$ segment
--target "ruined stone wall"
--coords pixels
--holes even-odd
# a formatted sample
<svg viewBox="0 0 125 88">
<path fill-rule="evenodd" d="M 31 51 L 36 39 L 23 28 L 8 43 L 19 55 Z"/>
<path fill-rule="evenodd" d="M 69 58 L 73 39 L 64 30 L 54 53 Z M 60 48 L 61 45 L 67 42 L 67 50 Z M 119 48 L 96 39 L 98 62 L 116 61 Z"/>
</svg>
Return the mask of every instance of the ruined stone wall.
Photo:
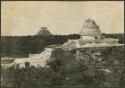
<svg viewBox="0 0 125 88">
<path fill-rule="evenodd" d="M 59 51 L 55 53 L 56 56 L 53 56 L 54 54 L 52 55 L 53 57 L 51 58 L 59 59 L 65 64 L 66 62 L 67 67 L 65 68 L 69 68 L 69 66 L 74 66 L 72 69 L 77 67 L 78 66 L 76 64 L 80 65 L 79 68 L 79 69 L 83 67 L 81 66 L 86 66 L 87 68 L 87 70 L 83 71 L 84 72 L 81 74 L 76 74 L 75 76 L 81 75 L 84 73 L 85 74 L 91 78 L 91 77 L 94 78 L 95 81 L 93 82 L 97 82 L 94 84 L 97 85 L 100 87 L 118 87 L 124 84 L 122 83 L 124 79 L 123 71 L 124 67 L 124 47 L 122 44 L 121 46 L 117 46 L 103 47 L 93 47 L 89 48 L 89 47 L 84 48 L 80 48 L 69 50 L 63 50 L 65 51 L 56 50 Z M 71 79 L 76 77 L 74 77 L 73 73 L 71 71 L 70 75 L 70 76 L 73 75 L 73 77 L 71 77 Z M 73 64 L 75 65 L 70 65 L 71 63 L 75 63 Z M 69 62 L 68 62 L 64 60 L 69 60 Z M 81 70 L 77 72 L 83 72 Z M 62 51 L 64 55 L 61 54 Z M 69 72 L 71 69 L 69 71 L 66 72 L 70 73 Z M 72 60 L 69 59 L 73 58 L 72 59 Z M 73 79 L 76 80 L 78 79 Z M 75 59 L 73 59 L 74 57 Z M 74 62 L 72 61 L 74 60 Z"/>
<path fill-rule="evenodd" d="M 110 86 L 118 86 L 120 85 L 123 78 L 123 74 L 124 62 L 124 46 L 114 46 L 110 47 L 97 47 L 76 49 L 76 58 L 77 60 L 81 60 L 83 63 L 83 64 L 87 65 L 90 69 L 92 68 L 93 70 L 93 72 L 96 76 L 96 72 L 101 72 L 105 74 L 105 78 L 106 78 L 104 82 L 105 85 Z M 89 74 L 91 74 L 90 72 Z"/>
</svg>

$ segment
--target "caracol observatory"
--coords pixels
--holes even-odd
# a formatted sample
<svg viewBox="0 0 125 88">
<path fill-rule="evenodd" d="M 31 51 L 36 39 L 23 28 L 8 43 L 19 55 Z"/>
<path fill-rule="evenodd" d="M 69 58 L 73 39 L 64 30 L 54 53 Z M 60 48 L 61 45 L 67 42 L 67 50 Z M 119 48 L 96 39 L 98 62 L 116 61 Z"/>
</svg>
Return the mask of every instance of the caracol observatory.
<svg viewBox="0 0 125 88">
<path fill-rule="evenodd" d="M 83 23 L 82 30 L 80 32 L 81 37 L 86 37 L 84 36 L 88 37 L 87 36 L 91 37 L 95 37 L 97 39 L 101 39 L 101 31 L 99 27 L 94 20 L 88 19 L 86 21 L 85 19 L 84 25 Z"/>
<path fill-rule="evenodd" d="M 86 19 L 83 24 L 83 25 L 79 34 L 80 34 L 80 39 L 72 40 L 68 40 L 68 42 L 64 43 L 62 47 L 65 48 L 75 48 L 90 47 L 98 47 L 101 46 L 99 47 L 103 46 L 101 47 L 106 46 L 118 45 L 118 39 L 110 38 L 105 38 L 105 37 L 102 32 L 99 26 L 100 25 L 97 25 L 95 21 L 91 19 Z"/>
<path fill-rule="evenodd" d="M 117 46 L 121 46 L 121 44 L 118 44 L 118 39 L 110 38 L 105 38 L 105 37 L 102 32 L 99 26 L 100 25 L 97 25 L 95 21 L 91 19 L 87 19 L 83 24 L 80 33 L 79 31 L 80 37 L 81 38 L 73 40 L 69 40 L 62 45 L 59 45 L 58 49 L 59 48 L 66 50 L 75 49 L 80 48 L 80 49 L 85 47 L 89 48 L 94 47 L 104 47 Z M 15 65 L 13 66 L 19 65 L 19 67 L 25 67 L 25 62 L 29 62 L 31 66 L 39 67 L 43 67 L 47 66 L 47 61 L 50 59 L 52 51 L 58 46 L 53 46 L 55 47 L 46 47 L 44 51 L 38 54 L 29 54 L 29 57 L 24 59 L 24 58 L 19 59 L 15 59 L 11 65 Z M 47 36 L 52 35 L 47 29 L 47 27 L 41 27 L 41 30 L 39 31 L 37 35 Z M 76 56 L 79 56 L 79 51 L 78 51 Z"/>
</svg>

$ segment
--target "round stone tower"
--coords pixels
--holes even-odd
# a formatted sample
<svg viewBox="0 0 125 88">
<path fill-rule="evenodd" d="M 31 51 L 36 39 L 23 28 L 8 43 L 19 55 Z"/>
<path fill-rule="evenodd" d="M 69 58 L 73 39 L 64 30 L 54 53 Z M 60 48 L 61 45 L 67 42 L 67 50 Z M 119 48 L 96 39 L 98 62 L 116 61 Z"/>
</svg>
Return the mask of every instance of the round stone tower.
<svg viewBox="0 0 125 88">
<path fill-rule="evenodd" d="M 85 37 L 89 37 L 93 38 L 97 40 L 101 39 L 101 35 L 102 33 L 99 27 L 94 20 L 90 19 L 86 19 L 88 20 L 85 20 L 84 25 L 83 23 L 82 30 L 80 32 L 81 38 Z"/>
</svg>

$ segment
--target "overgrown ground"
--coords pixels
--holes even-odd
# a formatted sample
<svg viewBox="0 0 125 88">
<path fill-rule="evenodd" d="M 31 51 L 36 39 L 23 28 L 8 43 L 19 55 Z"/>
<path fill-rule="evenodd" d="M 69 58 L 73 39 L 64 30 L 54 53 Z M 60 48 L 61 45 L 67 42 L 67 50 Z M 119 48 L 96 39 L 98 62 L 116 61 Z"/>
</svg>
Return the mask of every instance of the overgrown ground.
<svg viewBox="0 0 125 88">
<path fill-rule="evenodd" d="M 37 35 L 31 36 L 1 36 L 1 57 L 13 57 L 11 58 L 16 57 L 16 58 L 19 57 L 17 58 L 22 57 L 28 57 L 29 53 L 39 53 L 43 51 L 45 47 L 47 47 L 49 45 L 62 44 L 66 42 L 67 41 L 69 40 L 67 39 L 79 39 L 80 37 L 80 35 L 78 34 L 70 34 L 68 35 L 59 35 L 43 36 L 35 36 Z M 118 33 L 114 34 L 102 34 L 107 38 L 115 38 L 120 40 L 118 42 L 121 44 L 125 43 L 124 42 L 124 35 L 123 33 L 119 34 Z"/>
<path fill-rule="evenodd" d="M 26 65 L 26 68 L 20 68 L 22 69 L 12 67 L 5 70 L 6 69 L 2 69 L 2 86 L 13 87 L 17 87 L 36 88 L 53 88 L 57 87 L 60 88 L 59 86 L 63 87 L 67 86 L 68 88 L 77 87 L 88 87 L 94 88 L 103 87 L 114 87 L 123 88 L 124 83 L 123 82 L 125 81 L 123 72 L 124 66 L 123 67 L 124 59 L 124 47 L 122 46 L 118 46 L 120 47 L 112 46 L 114 47 L 102 48 L 92 48 L 76 49 L 68 51 L 65 51 L 61 49 L 57 49 L 52 52 L 51 59 L 47 62 L 48 66 L 43 68 L 41 66 L 40 68 L 36 68 L 32 66 L 30 68 L 30 64 L 28 63 L 24 64 Z"/>
</svg>

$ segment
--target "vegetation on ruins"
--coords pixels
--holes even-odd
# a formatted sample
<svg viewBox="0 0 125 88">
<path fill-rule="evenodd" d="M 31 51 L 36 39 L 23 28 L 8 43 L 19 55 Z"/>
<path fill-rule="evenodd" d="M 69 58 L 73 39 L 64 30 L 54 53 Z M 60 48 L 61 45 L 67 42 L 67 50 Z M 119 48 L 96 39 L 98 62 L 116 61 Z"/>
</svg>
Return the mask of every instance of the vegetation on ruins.
<svg viewBox="0 0 125 88">
<path fill-rule="evenodd" d="M 52 52 L 51 58 L 52 59 L 48 60 L 48 66 L 46 67 L 42 67 L 36 68 L 32 66 L 30 66 L 30 63 L 25 62 L 26 68 L 20 68 L 22 69 L 12 67 L 5 70 L 6 69 L 2 69 L 2 86 L 15 87 L 24 87 L 29 88 L 27 87 L 34 88 L 48 88 L 53 86 L 54 88 L 58 86 L 79 86 L 96 88 L 99 87 L 118 87 L 122 88 L 124 84 L 124 76 L 123 72 L 124 66 L 123 68 L 124 59 L 124 55 L 123 57 L 124 51 L 123 47 L 117 47 L 119 46 L 115 47 L 109 47 L 103 48 L 97 49 L 99 48 L 87 49 L 82 49 L 78 50 L 80 54 L 76 54 L 77 50 L 65 51 L 61 49 L 57 49 Z M 96 60 L 95 57 L 95 51 L 97 51 L 101 52 L 101 55 L 100 56 L 96 56 Z M 101 58 L 101 60 L 99 61 L 97 60 Z"/>
<path fill-rule="evenodd" d="M 79 39 L 80 37 L 80 35 L 76 34 L 72 34 L 68 35 L 58 35 L 42 36 L 38 35 L 30 36 L 2 36 L 1 39 L 1 56 L 3 57 L 7 56 L 5 57 L 9 56 L 7 57 L 28 57 L 29 53 L 39 53 L 43 51 L 45 47 L 49 46 L 50 45 L 58 44 L 62 44 L 66 42 L 67 41 L 69 40 L 67 39 Z M 119 39 L 119 43 L 121 44 L 124 43 L 124 34 L 104 34 L 106 38 L 115 38 Z"/>
</svg>

